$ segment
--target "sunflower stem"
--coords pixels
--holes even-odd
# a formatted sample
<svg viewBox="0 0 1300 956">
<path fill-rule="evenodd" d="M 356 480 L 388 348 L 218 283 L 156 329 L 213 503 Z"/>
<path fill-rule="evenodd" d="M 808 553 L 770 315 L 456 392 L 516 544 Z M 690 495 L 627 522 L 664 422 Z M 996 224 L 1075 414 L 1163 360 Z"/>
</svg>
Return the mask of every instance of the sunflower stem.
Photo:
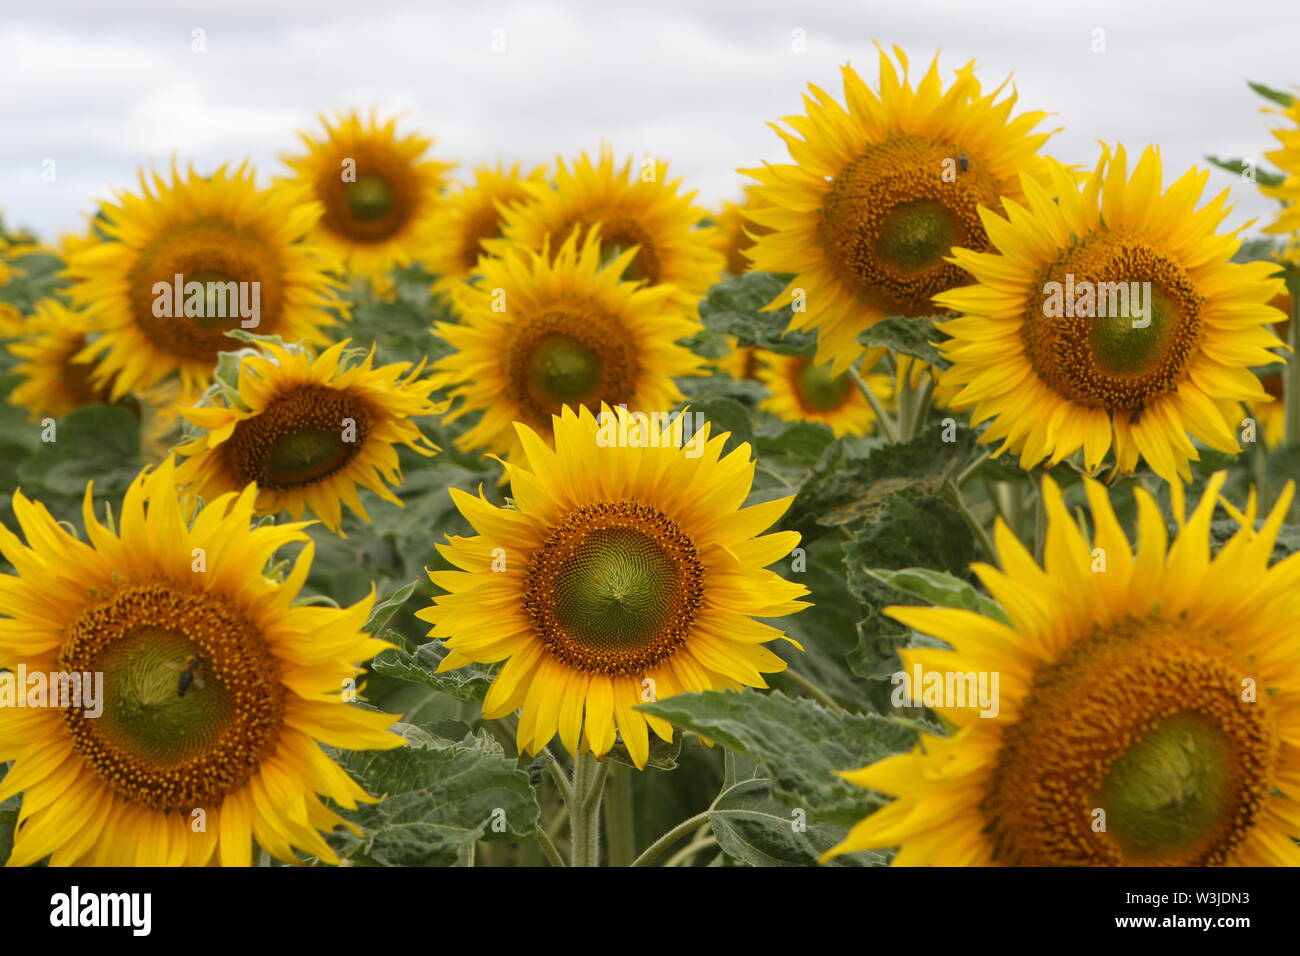
<svg viewBox="0 0 1300 956">
<path fill-rule="evenodd" d="M 535 830 L 536 840 L 552 867 L 563 867 L 567 866 L 545 829 L 539 824 Z"/>
<path fill-rule="evenodd" d="M 1300 274 L 1288 269 L 1286 285 L 1291 298 L 1290 320 L 1288 326 L 1288 343 L 1292 349 L 1283 376 L 1284 426 L 1284 444 L 1290 447 L 1300 447 Z"/>
<path fill-rule="evenodd" d="M 899 442 L 899 432 L 892 418 L 885 409 L 882 403 L 862 377 L 856 366 L 850 366 L 848 373 L 856 386 L 866 399 L 873 410 L 884 434 L 890 442 L 895 443 Z"/>
<path fill-rule="evenodd" d="M 607 799 L 605 809 L 605 829 L 609 866 L 625 867 L 630 865 L 636 854 L 634 803 L 634 793 L 632 785 L 632 769 L 624 765 L 609 767 Z"/>
<path fill-rule="evenodd" d="M 982 524 L 974 515 L 969 508 L 959 488 L 950 481 L 946 487 L 946 492 L 944 496 L 962 515 L 990 561 L 997 565 L 997 552 L 992 539 Z"/>
<path fill-rule="evenodd" d="M 845 709 L 827 693 L 803 675 L 787 667 L 787 669 L 781 674 L 807 693 L 811 697 L 834 712 L 845 713 Z"/>
<path fill-rule="evenodd" d="M 645 867 L 653 864 L 680 839 L 703 824 L 709 822 L 708 810 L 706 810 L 678 824 L 658 839 L 639 856 L 634 860 L 631 866 L 636 867 Z"/>
<path fill-rule="evenodd" d="M 608 761 L 598 761 L 589 753 L 576 755 L 570 805 L 571 864 L 576 867 L 594 867 L 599 865 L 600 847 L 599 838 L 600 808 L 608 766 Z"/>
</svg>

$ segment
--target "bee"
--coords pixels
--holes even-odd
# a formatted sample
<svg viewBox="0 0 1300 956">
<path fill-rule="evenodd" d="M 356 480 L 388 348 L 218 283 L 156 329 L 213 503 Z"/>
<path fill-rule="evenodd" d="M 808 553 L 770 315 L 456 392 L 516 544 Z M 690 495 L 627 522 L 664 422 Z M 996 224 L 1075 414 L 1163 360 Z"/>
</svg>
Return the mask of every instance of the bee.
<svg viewBox="0 0 1300 956">
<path fill-rule="evenodd" d="M 968 155 L 964 152 L 959 152 L 958 161 L 958 167 L 961 172 L 969 172 L 970 160 Z"/>
<path fill-rule="evenodd" d="M 192 685 L 202 690 L 205 686 L 202 676 L 202 672 L 206 667 L 206 661 L 200 655 L 191 655 L 182 662 L 174 662 L 167 665 L 172 669 L 180 672 L 177 683 L 177 697 L 184 697 Z"/>
</svg>

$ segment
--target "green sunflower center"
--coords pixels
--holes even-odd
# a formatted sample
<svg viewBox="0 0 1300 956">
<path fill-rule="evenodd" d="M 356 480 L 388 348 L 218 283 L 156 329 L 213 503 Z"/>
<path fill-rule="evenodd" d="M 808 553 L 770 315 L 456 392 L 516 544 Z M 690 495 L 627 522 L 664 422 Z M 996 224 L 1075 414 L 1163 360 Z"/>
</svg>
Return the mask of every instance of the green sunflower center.
<svg viewBox="0 0 1300 956">
<path fill-rule="evenodd" d="M 551 528 L 541 548 L 532 556 L 525 586 L 525 605 L 536 634 L 554 656 L 576 669 L 616 675 L 639 675 L 676 652 L 686 642 L 703 598 L 704 570 L 692 541 L 666 514 L 645 504 L 624 500 L 586 505 L 571 512 Z"/>
<path fill-rule="evenodd" d="M 1118 232 L 1102 232 L 1085 239 L 1040 273 L 1036 292 L 1028 301 L 1021 333 L 1027 357 L 1041 380 L 1058 395 L 1078 404 L 1137 417 L 1153 397 L 1178 388 L 1200 341 L 1204 300 L 1182 266 L 1143 236 Z"/>
<path fill-rule="evenodd" d="M 877 255 L 881 261 L 905 273 L 917 272 L 935 266 L 949 253 L 960 232 L 959 225 L 950 211 L 940 202 L 930 199 L 921 199 L 898 204 L 885 216 L 877 243 Z"/>
<path fill-rule="evenodd" d="M 1009 865 L 1208 866 L 1229 863 L 1258 818 L 1269 795 L 1279 742 L 1272 724 L 1265 689 L 1252 696 L 1242 692 L 1249 668 L 1226 653 L 1223 638 L 1189 631 L 1181 621 L 1132 619 L 1077 641 L 1055 663 L 1040 666 L 1016 721 L 1003 731 L 1001 749 L 981 806 L 998 861 Z"/>
<path fill-rule="evenodd" d="M 800 403 L 807 412 L 824 412 L 833 411 L 843 406 L 847 402 L 854 387 L 850 376 L 846 373 L 836 376 L 831 376 L 829 363 L 814 365 L 811 359 L 804 359 L 797 368 L 795 390 Z"/>
<path fill-rule="evenodd" d="M 362 222 L 371 222 L 384 219 L 392 210 L 395 198 L 393 189 L 389 182 L 380 175 L 371 173 L 360 176 L 355 182 L 346 184 L 345 191 L 348 208 L 354 218 Z"/>
<path fill-rule="evenodd" d="M 635 338 L 620 321 L 603 313 L 561 309 L 553 309 L 522 317 L 511 329 L 502 351 L 503 375 L 509 384 L 507 394 L 519 411 L 521 419 L 549 431 L 551 416 L 559 413 L 564 405 L 598 407 L 602 401 L 612 406 L 633 403 L 640 369 Z"/>
<path fill-rule="evenodd" d="M 217 806 L 226 794 L 244 785 L 276 747 L 283 720 L 285 691 L 279 680 L 279 664 L 256 628 L 230 603 L 216 594 L 156 582 L 122 586 L 85 609 L 67 629 L 58 658 L 59 671 L 103 674 L 102 714 L 90 718 L 84 708 L 69 708 L 63 715 L 76 752 L 119 796 L 153 809 L 183 811 Z"/>
<path fill-rule="evenodd" d="M 259 414 L 238 423 L 230 439 L 221 446 L 227 462 L 242 485 L 253 480 L 262 488 L 279 490 L 302 487 L 323 481 L 345 468 L 359 453 L 371 431 L 373 423 L 369 408 L 362 400 L 345 392 L 322 385 L 296 386 L 274 398 Z"/>
<path fill-rule="evenodd" d="M 1127 857 L 1142 858 L 1196 850 L 1206 832 L 1217 828 L 1231 802 L 1231 743 L 1213 721 L 1197 712 L 1185 712 L 1167 717 L 1114 760 L 1099 789 L 1099 805 L 1110 808 L 1108 831 Z"/>
<path fill-rule="evenodd" d="M 933 314 L 932 296 L 970 280 L 967 274 L 944 259 L 955 245 L 983 252 L 990 244 L 976 210 L 981 205 L 996 209 L 1001 186 L 984 159 L 964 156 L 958 146 L 912 135 L 892 134 L 882 142 L 869 144 L 861 156 L 844 167 L 830 182 L 820 215 L 818 233 L 827 266 L 851 294 L 888 315 L 915 316 Z"/>
<path fill-rule="evenodd" d="M 601 372 L 601 355 L 582 341 L 559 334 L 540 339 L 532 353 L 529 371 L 534 391 L 548 395 L 561 402 L 579 399 L 589 394 L 599 383 Z"/>
</svg>

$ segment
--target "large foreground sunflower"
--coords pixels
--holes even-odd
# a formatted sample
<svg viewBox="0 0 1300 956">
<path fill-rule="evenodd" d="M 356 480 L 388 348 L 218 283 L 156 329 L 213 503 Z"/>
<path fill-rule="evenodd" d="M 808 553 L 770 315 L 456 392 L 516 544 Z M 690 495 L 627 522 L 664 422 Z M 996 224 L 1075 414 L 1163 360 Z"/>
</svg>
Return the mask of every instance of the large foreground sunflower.
<svg viewBox="0 0 1300 956">
<path fill-rule="evenodd" d="M 440 413 L 445 407 L 429 400 L 433 381 L 420 377 L 424 364 L 396 363 L 375 368 L 373 349 L 362 358 L 346 353 L 347 339 L 314 356 L 306 350 L 265 343 L 265 355 L 247 355 L 240 363 L 236 398 L 216 405 L 181 409 L 182 416 L 207 432 L 176 450 L 189 457 L 175 472 L 179 486 L 207 498 L 257 483 L 256 510 L 261 513 L 289 512 L 296 520 L 309 508 L 330 530 L 338 530 L 344 503 L 364 520 L 369 520 L 357 490 L 363 486 L 399 508 L 403 503 L 389 488 L 402 480 L 396 446 L 403 445 L 425 456 L 437 451 L 410 418 Z"/>
<path fill-rule="evenodd" d="M 709 439 L 707 424 L 693 455 L 670 425 L 661 431 L 643 428 L 625 410 L 603 407 L 599 422 L 590 409 L 564 410 L 554 423 L 554 449 L 527 425 L 517 426 L 527 464 L 507 464 L 515 508 L 501 508 L 454 488 L 450 493 L 477 535 L 452 538 L 438 549 L 459 570 L 429 573 L 434 584 L 446 591 L 417 616 L 433 624 L 431 636 L 445 640 L 449 651 L 439 670 L 504 661 L 483 703 L 484 718 L 495 719 L 519 709 L 518 744 L 534 754 L 558 734 L 569 752 L 602 755 L 613 746 L 617 730 L 638 768 L 648 758 L 648 728 L 667 741 L 673 730 L 667 722 L 635 710 L 637 703 L 687 692 L 766 685 L 762 674 L 783 670 L 786 663 L 763 644 L 786 635 L 753 619 L 783 616 L 807 606 L 797 599 L 808 591 L 764 567 L 788 555 L 800 539 L 794 531 L 761 535 L 788 509 L 791 497 L 741 509 L 755 473 L 747 444 L 722 457 L 726 434 Z"/>
<path fill-rule="evenodd" d="M 398 136 L 395 117 L 380 125 L 373 111 L 367 122 L 355 111 L 331 119 L 320 117 L 325 134 L 320 140 L 300 132 L 307 154 L 281 157 L 295 173 L 294 181 L 325 207 L 313 237 L 336 256 L 351 275 L 367 278 L 386 288 L 389 269 L 410 263 L 426 241 L 425 232 L 452 164 L 424 157 L 434 141 L 415 134 Z"/>
<path fill-rule="evenodd" d="M 451 194 L 440 204 L 431 221 L 430 245 L 422 254 L 425 267 L 440 278 L 435 289 L 448 292 L 473 274 L 480 256 L 486 252 L 483 241 L 501 237 L 503 212 L 513 205 L 532 198 L 525 183 L 545 183 L 544 167 L 538 167 L 524 175 L 517 163 L 507 170 L 499 164 L 494 168 L 485 166 L 475 169 L 473 182 Z"/>
<path fill-rule="evenodd" d="M 1273 262 L 1231 263 L 1240 240 L 1214 231 L 1228 212 L 1225 193 L 1196 210 L 1208 173 L 1192 169 L 1162 193 L 1159 153 L 1148 147 L 1129 178 L 1125 150 L 1119 146 L 1112 157 L 1107 151 L 1081 188 L 1061 165 L 1050 162 L 1051 194 L 1025 176 L 1026 202 L 1005 204 L 1009 219 L 980 210 L 997 252 L 954 250 L 953 259 L 979 282 L 935 297 L 941 305 L 965 315 L 940 326 L 951 338 L 940 346 L 953 365 L 942 377 L 944 385 L 961 386 L 953 407 L 973 407 L 973 421 L 993 420 L 980 439 L 1019 453 L 1021 467 L 1057 462 L 1082 448 L 1086 469 L 1096 469 L 1113 446 L 1116 470 L 1130 474 L 1141 456 L 1165 480 L 1190 477 L 1189 462 L 1200 457 L 1188 434 L 1225 453 L 1241 450 L 1234 431 L 1245 415 L 1240 402 L 1267 398 L 1251 368 L 1277 360 L 1267 349 L 1282 344 L 1268 327 L 1284 316 L 1267 303 L 1284 288 Z"/>
<path fill-rule="evenodd" d="M 319 834 L 345 822 L 321 801 L 323 796 L 348 809 L 369 798 L 320 748 L 320 743 L 351 749 L 392 748 L 402 740 L 385 729 L 397 718 L 346 705 L 339 693 L 359 672 L 357 665 L 388 645 L 362 633 L 374 597 L 343 609 L 294 605 L 311 566 L 313 550 L 302 524 L 250 528 L 255 488 L 216 498 L 191 520 L 174 493 L 171 461 L 133 481 L 117 514 L 117 531 L 96 520 L 88 488 L 83 513 L 88 542 L 79 540 L 39 505 L 16 493 L 12 504 L 28 544 L 0 527 L 0 550 L 18 574 L 0 579 L 0 666 L 16 673 L 102 675 L 99 715 L 81 699 L 66 706 L 0 706 L 0 760 L 14 761 L 0 785 L 0 799 L 24 794 L 9 865 L 28 865 L 49 857 L 51 865 L 249 865 L 254 842 L 278 859 L 296 861 L 298 852 L 338 862 Z M 277 584 L 263 572 L 278 547 L 305 543 L 288 578 Z"/>
<path fill-rule="evenodd" d="M 9 396 L 10 403 L 28 409 L 30 420 L 39 421 L 46 416 L 60 417 L 86 405 L 112 403 L 108 386 L 97 386 L 92 380 L 93 365 L 78 359 L 86 347 L 90 326 L 84 311 L 70 309 L 55 298 L 44 298 L 36 304 L 33 316 L 24 323 L 22 337 L 7 346 L 9 352 L 23 361 L 11 370 L 23 380 L 14 386 Z"/>
<path fill-rule="evenodd" d="M 1138 548 L 1132 552 L 1101 485 L 1085 481 L 1094 535 L 1087 542 L 1050 479 L 1043 483 L 1049 524 L 1042 570 L 1001 522 L 995 531 L 1002 571 L 978 564 L 974 569 L 1007 613 L 1009 624 L 955 608 L 888 608 L 887 612 L 910 627 L 948 642 L 953 650 L 915 649 L 903 651 L 905 672 L 929 674 L 951 686 L 953 677 L 999 675 L 996 715 L 980 717 L 981 704 L 935 708 L 956 730 L 950 738 L 925 735 L 917 749 L 844 775 L 848 780 L 899 798 L 856 825 L 829 855 L 898 845 L 897 865 L 1300 865 L 1300 678 L 1294 662 L 1300 650 L 1300 554 L 1269 566 L 1274 543 L 1292 497 L 1291 485 L 1257 531 L 1253 495 L 1236 534 L 1211 557 L 1210 524 L 1223 473 L 1211 480 L 1197 509 L 1186 519 L 1180 484 L 1173 487 L 1178 536 L 1167 549 L 1166 523 L 1151 495 L 1138 489 Z"/>
<path fill-rule="evenodd" d="M 67 291 L 75 304 L 86 309 L 101 334 L 89 348 L 88 356 L 102 356 L 95 369 L 95 385 L 110 388 L 114 399 L 178 373 L 184 395 L 194 398 L 208 385 L 219 353 L 233 345 L 225 331 L 240 328 L 297 341 L 326 342 L 320 328 L 336 321 L 325 309 L 338 308 L 337 283 L 326 273 L 327 261 L 316 246 L 301 241 L 320 215 L 320 205 L 305 202 L 291 190 L 259 190 L 246 163 L 232 172 L 224 166 L 208 177 L 172 170 L 171 180 L 140 173 L 140 194 L 122 193 L 116 203 L 102 203 L 100 228 L 113 239 L 78 250 L 70 256 L 67 272 L 75 281 Z M 201 283 L 194 297 L 184 290 L 189 283 Z M 179 275 L 182 297 L 174 295 Z"/>
<path fill-rule="evenodd" d="M 451 387 L 450 397 L 461 401 L 448 418 L 481 411 L 481 419 L 456 440 L 462 450 L 484 448 L 511 455 L 520 449 L 514 422 L 523 422 L 541 434 L 549 434 L 552 416 L 565 406 L 626 405 L 633 410 L 668 412 L 683 397 L 672 379 L 698 371 L 701 362 L 677 341 L 698 331 L 700 325 L 669 304 L 670 292 L 665 286 L 642 287 L 620 278 L 634 255 L 630 248 L 611 261 L 602 262 L 602 232 L 596 227 L 581 239 L 572 233 L 553 257 L 546 242 L 538 253 L 518 245 L 506 246 L 503 257 L 482 259 L 483 281 L 474 287 L 464 286 L 459 297 L 461 324 L 439 323 L 436 330 L 456 351 L 435 362 L 437 387 Z"/>
<path fill-rule="evenodd" d="M 847 109 L 813 85 L 806 115 L 786 118 L 797 136 L 775 127 L 795 162 L 742 171 L 759 181 L 748 217 L 767 230 L 746 253 L 757 270 L 796 275 L 770 308 L 796 303 L 790 328 L 818 330 L 817 363 L 832 361 L 837 376 L 864 352 L 856 339 L 863 330 L 884 317 L 932 315 L 931 296 L 965 281 L 962 271 L 946 260 L 952 246 L 985 249 L 989 240 L 976 208 L 996 205 L 1000 196 L 1022 196 L 1019 174 L 1038 165 L 1037 151 L 1051 134 L 1032 132 L 1046 114 L 1037 112 L 1011 117 L 1015 93 L 999 99 L 1003 86 L 985 96 L 969 63 L 944 91 L 935 59 L 915 89 L 909 84 L 905 54 L 894 49 L 904 73 L 901 80 L 891 59 L 881 50 L 879 92 L 871 90 L 848 64 L 842 69 Z"/>
<path fill-rule="evenodd" d="M 817 364 L 811 356 L 793 356 L 757 349 L 757 377 L 770 391 L 770 396 L 762 401 L 758 407 L 789 421 L 812 421 L 827 424 L 836 436 L 869 434 L 877 419 L 871 406 L 847 372 L 832 377 L 829 363 Z M 889 399 L 893 384 L 887 375 L 867 375 L 864 380 L 882 400 L 882 404 Z"/>
<path fill-rule="evenodd" d="M 693 203 L 695 192 L 681 193 L 681 179 L 668 181 L 667 163 L 649 159 L 637 166 L 630 159 L 616 167 L 612 152 L 606 148 L 595 163 L 584 153 L 570 166 L 559 158 L 554 186 L 542 182 L 528 185 L 533 201 L 512 207 L 504 221 L 504 240 L 486 243 L 493 252 L 501 255 L 507 241 L 520 243 L 533 250 L 540 250 L 549 235 L 553 251 L 572 235 L 583 237 L 598 226 L 605 258 L 613 258 L 635 246 L 636 255 L 625 263 L 626 278 L 670 287 L 674 301 L 690 309 L 720 276 L 725 262 L 716 249 L 716 228 L 699 226 L 709 212 Z"/>
</svg>

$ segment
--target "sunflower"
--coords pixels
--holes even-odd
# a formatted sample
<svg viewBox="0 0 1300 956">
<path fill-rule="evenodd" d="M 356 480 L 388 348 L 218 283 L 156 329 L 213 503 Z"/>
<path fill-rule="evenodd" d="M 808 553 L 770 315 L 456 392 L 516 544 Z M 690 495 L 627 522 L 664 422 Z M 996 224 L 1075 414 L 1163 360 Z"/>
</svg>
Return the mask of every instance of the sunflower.
<svg viewBox="0 0 1300 956">
<path fill-rule="evenodd" d="M 440 413 L 446 407 L 430 401 L 433 381 L 420 378 L 424 364 L 396 363 L 374 368 L 374 348 L 358 361 L 346 352 L 347 339 L 316 356 L 304 349 L 264 342 L 265 353 L 242 357 L 235 393 L 226 403 L 180 410 L 185 419 L 207 432 L 175 450 L 188 459 L 175 471 L 179 487 L 207 498 L 257 483 L 256 510 L 263 515 L 287 510 L 296 520 L 309 508 L 331 530 L 338 531 L 344 503 L 364 520 L 370 520 L 357 492 L 360 485 L 400 508 L 403 502 L 389 489 L 402 481 L 396 446 L 401 444 L 424 456 L 437 451 L 410 418 Z"/>
<path fill-rule="evenodd" d="M 1178 533 L 1168 550 L 1165 520 L 1150 493 L 1138 488 L 1138 546 L 1134 555 L 1101 484 L 1084 480 L 1095 533 L 1090 543 L 1070 516 L 1055 483 L 1042 483 L 1048 523 L 1043 570 L 1000 521 L 995 533 L 1002 570 L 976 564 L 976 572 L 1007 613 L 1009 624 L 957 608 L 889 608 L 886 612 L 908 626 L 948 642 L 953 648 L 902 651 L 905 674 L 922 674 L 922 688 L 997 675 L 996 706 L 938 706 L 937 711 L 955 730 L 948 738 L 926 734 L 917 749 L 843 775 L 850 781 L 899 798 L 856 825 L 828 855 L 899 845 L 895 865 L 1300 865 L 1300 680 L 1293 661 L 1300 650 L 1300 555 L 1269 566 L 1274 543 L 1292 497 L 1292 484 L 1257 531 L 1254 494 L 1244 513 L 1230 510 L 1243 527 L 1211 558 L 1210 523 L 1225 474 L 1219 473 L 1187 519 L 1181 484 L 1172 486 Z"/>
<path fill-rule="evenodd" d="M 445 592 L 416 615 L 432 624 L 431 636 L 445 640 L 449 651 L 439 670 L 504 661 L 484 701 L 483 716 L 492 720 L 519 709 L 518 747 L 535 754 L 558 734 L 568 751 L 604 754 L 614 745 L 616 728 L 638 768 L 647 762 L 649 729 L 671 741 L 672 726 L 634 708 L 641 702 L 686 692 L 766 686 L 763 674 L 784 670 L 786 663 L 763 644 L 785 634 L 753 619 L 784 616 L 808 606 L 798 599 L 808 591 L 764 567 L 789 554 L 800 540 L 794 531 L 760 535 L 788 509 L 791 497 L 741 509 L 755 473 L 747 444 L 722 457 L 726 434 L 709 439 L 708 427 L 684 445 L 681 419 L 660 431 L 624 410 L 603 406 L 599 422 L 589 408 L 563 410 L 554 423 L 554 448 L 524 423 L 517 426 L 526 464 L 507 464 L 515 508 L 501 508 L 454 488 L 450 493 L 477 535 L 451 538 L 439 551 L 458 570 L 430 572 L 431 581 Z"/>
<path fill-rule="evenodd" d="M 28 410 L 31 421 L 38 422 L 47 416 L 58 418 L 86 405 L 112 404 L 111 391 L 107 386 L 96 385 L 92 379 L 93 366 L 78 358 L 84 352 L 90 327 L 86 313 L 68 308 L 55 298 L 44 298 L 36 304 L 33 316 L 24 323 L 22 337 L 7 346 L 9 353 L 23 361 L 11 370 L 23 380 L 14 386 L 9 396 L 10 403 Z"/>
<path fill-rule="evenodd" d="M 598 226 L 587 232 L 580 245 L 577 233 L 570 234 L 553 257 L 547 241 L 538 253 L 518 245 L 506 246 L 501 257 L 480 260 L 483 281 L 474 287 L 464 286 L 460 298 L 461 324 L 439 323 L 436 331 L 456 350 L 434 363 L 436 387 L 451 387 L 450 398 L 461 400 L 447 421 L 470 412 L 482 412 L 482 417 L 456 440 L 462 450 L 482 448 L 512 456 L 521 449 L 514 423 L 519 421 L 548 436 L 552 418 L 564 405 L 598 407 L 602 402 L 648 412 L 670 410 L 683 397 L 672 379 L 700 371 L 700 360 L 676 341 L 697 332 L 700 324 L 669 304 L 670 290 L 662 285 L 643 287 L 620 278 L 636 253 L 630 248 L 602 265 L 602 234 Z"/>
<path fill-rule="evenodd" d="M 760 354 L 763 350 L 753 347 L 742 347 L 735 336 L 725 336 L 727 343 L 730 347 L 730 351 L 720 359 L 716 359 L 711 363 L 718 371 L 739 381 L 748 380 L 758 381 Z"/>
<path fill-rule="evenodd" d="M 681 193 L 681 179 L 668 181 L 667 164 L 650 158 L 634 168 L 631 158 L 618 168 L 608 147 L 595 163 L 584 152 L 571 167 L 558 158 L 555 184 L 529 183 L 532 201 L 514 206 L 504 218 L 503 240 L 487 241 L 484 246 L 499 256 L 511 241 L 538 252 L 549 235 L 554 250 L 572 235 L 584 236 L 598 225 L 606 259 L 617 258 L 623 251 L 635 248 L 635 254 L 626 264 L 626 278 L 671 287 L 673 300 L 689 310 L 719 277 L 725 263 L 715 248 L 717 229 L 698 225 L 708 217 L 708 211 L 692 204 L 696 193 Z"/>
<path fill-rule="evenodd" d="M 210 177 L 200 177 L 192 168 L 184 177 L 173 167 L 170 182 L 155 173 L 150 181 L 141 171 L 139 194 L 122 193 L 117 203 L 103 203 L 99 227 L 112 238 L 72 253 L 66 273 L 76 281 L 67 291 L 75 304 L 85 308 L 102 334 L 90 347 L 87 357 L 102 357 L 95 368 L 95 385 L 110 388 L 114 400 L 178 372 L 185 396 L 195 398 L 208 385 L 219 353 L 233 345 L 225 331 L 242 327 L 296 341 L 326 342 L 320 327 L 336 321 L 325 309 L 339 309 L 338 283 L 325 273 L 326 261 L 316 246 L 300 241 L 321 214 L 319 204 L 303 202 L 289 190 L 259 190 L 246 163 L 230 173 L 224 165 Z M 194 282 L 205 296 L 185 291 Z"/>
<path fill-rule="evenodd" d="M 725 257 L 726 271 L 736 277 L 750 271 L 751 265 L 747 254 L 757 237 L 772 231 L 748 219 L 746 210 L 757 208 L 761 205 L 761 199 L 756 195 L 754 186 L 750 185 L 745 188 L 745 203 L 725 201 L 715 217 L 718 233 L 716 248 Z"/>
<path fill-rule="evenodd" d="M 1268 233 L 1300 233 L 1300 173 L 1300 99 L 1293 98 L 1289 106 L 1283 109 L 1265 108 L 1263 112 L 1271 112 L 1285 117 L 1291 126 L 1271 131 L 1282 147 L 1263 155 L 1286 174 L 1284 180 L 1276 186 L 1260 184 L 1259 189 L 1266 196 L 1279 200 L 1282 204 L 1277 220 L 1263 230 Z"/>
<path fill-rule="evenodd" d="M 868 434 L 873 429 L 876 417 L 870 405 L 847 372 L 832 377 L 829 363 L 817 364 L 811 356 L 784 355 L 757 348 L 757 377 L 772 393 L 758 406 L 784 420 L 821 422 L 830 426 L 835 436 Z M 892 381 L 888 376 L 872 374 L 864 378 L 883 403 L 892 395 Z"/>
<path fill-rule="evenodd" d="M 1285 415 L 1283 375 L 1279 372 L 1268 371 L 1259 376 L 1261 386 L 1271 400 L 1248 402 L 1249 414 L 1258 423 L 1267 447 L 1272 448 L 1280 445 L 1285 435 Z M 1274 325 L 1274 331 L 1283 342 L 1287 341 L 1292 304 L 1291 295 L 1284 293 L 1273 298 L 1269 304 L 1288 317 Z"/>
<path fill-rule="evenodd" d="M 999 99 L 1003 86 L 985 96 L 970 64 L 960 69 L 949 89 L 943 91 L 936 59 L 915 89 L 910 86 L 904 53 L 894 48 L 903 72 L 901 80 L 891 59 L 881 50 L 879 92 L 872 92 L 850 65 L 842 68 L 847 110 L 815 85 L 806 101 L 807 114 L 786 119 L 798 136 L 774 127 L 784 140 L 795 163 L 741 171 L 760 182 L 754 191 L 761 206 L 748 210 L 750 220 L 772 231 L 759 237 L 748 253 L 754 269 L 796 275 L 769 308 L 795 303 L 790 329 L 818 330 L 817 363 L 833 362 L 832 375 L 841 373 L 864 352 L 856 338 L 866 328 L 885 317 L 932 315 L 931 296 L 963 282 L 965 275 L 946 259 L 951 246 L 985 249 L 989 240 L 976 209 L 995 205 L 1001 196 L 1021 197 L 1020 172 L 1039 167 L 1037 151 L 1051 134 L 1031 132 L 1046 114 L 1037 111 L 1010 118 L 1016 94 Z"/>
<path fill-rule="evenodd" d="M 415 134 L 398 136 L 395 117 L 380 125 L 373 110 L 367 122 L 355 111 L 334 118 L 319 117 L 325 133 L 321 140 L 299 132 L 308 153 L 281 157 L 295 174 L 293 181 L 325 207 L 312 236 L 338 259 L 351 275 L 367 278 L 386 289 L 390 269 L 409 264 L 419 251 L 447 175 L 455 164 L 424 158 L 434 141 Z"/>
<path fill-rule="evenodd" d="M 517 163 L 506 170 L 499 164 L 495 167 L 482 166 L 473 171 L 474 180 L 449 196 L 440 204 L 430 223 L 430 243 L 422 258 L 429 271 L 440 277 L 436 290 L 447 292 L 469 278 L 476 268 L 480 255 L 486 253 L 482 241 L 497 238 L 501 236 L 503 212 L 512 205 L 532 198 L 525 183 L 545 183 L 545 169 L 539 166 L 525 175 Z"/>
<path fill-rule="evenodd" d="M 250 528 L 255 488 L 219 497 L 190 519 L 174 492 L 171 460 L 131 482 L 113 530 L 96 520 L 88 487 L 83 511 L 88 544 L 66 529 L 42 506 L 15 492 L 13 507 L 28 544 L 0 527 L 0 550 L 17 571 L 0 590 L 0 662 L 13 673 L 79 675 L 102 675 L 97 709 L 69 690 L 68 706 L 0 706 L 0 760 L 14 761 L 0 785 L 0 799 L 24 793 L 9 866 L 30 865 L 48 857 L 51 865 L 249 865 L 253 841 L 279 859 L 294 862 L 297 850 L 333 863 L 338 860 L 318 834 L 345 822 L 320 800 L 323 796 L 348 809 L 372 799 L 320 750 L 319 743 L 350 749 L 392 748 L 403 741 L 385 729 L 397 718 L 346 705 L 339 694 L 359 672 L 357 665 L 388 645 L 362 632 L 374 595 L 345 609 L 293 604 L 311 567 L 313 548 L 301 524 Z M 301 541 L 303 548 L 286 580 L 273 582 L 262 571 L 277 548 Z"/>
<path fill-rule="evenodd" d="M 1113 157 L 1105 150 L 1092 176 L 1078 189 L 1064 167 L 1049 162 L 1056 200 L 1026 176 L 1027 203 L 1006 202 L 1008 219 L 980 210 L 997 252 L 954 251 L 953 260 L 979 283 L 936 296 L 942 306 L 966 314 L 939 327 L 951 337 L 940 349 L 954 364 L 942 377 L 944 385 L 961 386 L 954 407 L 973 407 L 973 421 L 993 420 L 980 439 L 1019 453 L 1021 466 L 1028 469 L 1047 458 L 1052 465 L 1082 448 L 1086 469 L 1095 470 L 1113 445 L 1116 470 L 1131 474 L 1141 456 L 1164 479 L 1190 478 L 1189 462 L 1199 457 L 1187 434 L 1226 454 L 1241 451 L 1233 430 L 1244 418 L 1240 402 L 1268 398 L 1249 367 L 1277 360 L 1267 349 L 1282 344 L 1267 326 L 1283 317 L 1267 302 L 1284 287 L 1272 262 L 1231 263 L 1240 240 L 1214 231 L 1227 213 L 1225 192 L 1198 210 L 1194 209 L 1209 173 L 1192 169 L 1162 193 L 1159 153 L 1148 147 L 1128 178 L 1125 151 L 1119 146 Z"/>
</svg>

